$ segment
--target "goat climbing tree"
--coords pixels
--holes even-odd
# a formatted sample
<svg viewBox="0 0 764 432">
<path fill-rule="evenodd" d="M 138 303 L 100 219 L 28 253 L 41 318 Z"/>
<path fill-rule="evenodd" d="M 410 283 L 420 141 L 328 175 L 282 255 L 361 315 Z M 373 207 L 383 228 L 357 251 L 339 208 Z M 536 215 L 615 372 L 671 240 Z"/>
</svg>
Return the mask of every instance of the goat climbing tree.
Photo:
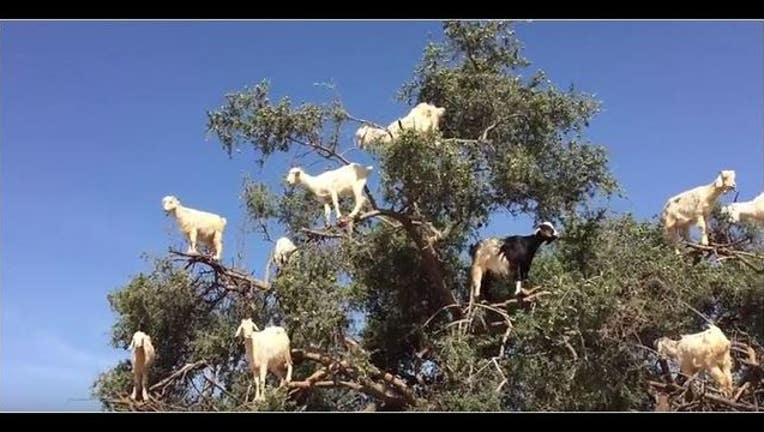
<svg viewBox="0 0 764 432">
<path fill-rule="evenodd" d="M 560 90 L 539 70 L 524 79 L 519 73 L 529 67 L 510 22 L 444 22 L 444 42 L 428 44 L 411 81 L 403 85 L 398 97 L 407 103 L 428 102 L 447 109 L 440 133 L 404 133 L 396 143 L 372 148 L 378 187 L 367 189 L 369 204 L 348 228 L 322 229 L 322 209 L 303 188 L 270 189 L 266 184 L 247 181 L 242 196 L 252 223 L 276 223 L 302 249 L 270 283 L 258 280 L 250 271 L 175 252 L 154 261 L 151 268 L 108 296 L 117 317 L 111 343 L 125 349 L 138 325 L 156 341 L 157 359 L 152 369 L 151 400 L 143 404 L 128 401 L 131 379 L 127 360 L 98 377 L 93 390 L 107 410 L 651 410 L 657 406 L 670 409 L 758 409 L 764 402 L 761 360 L 764 335 L 764 283 L 756 266 L 763 264 L 758 233 L 716 226 L 718 247 L 678 256 L 664 243 L 656 221 L 642 221 L 595 206 L 621 190 L 608 168 L 605 147 L 588 143 L 584 131 L 601 106 L 593 98 L 574 89 Z M 363 113 L 349 113 L 337 97 L 325 103 L 293 104 L 289 98 L 271 102 L 268 81 L 226 96 L 222 108 L 208 112 L 208 126 L 229 155 L 249 147 L 262 165 L 278 152 L 333 168 L 349 162 L 343 154 L 351 144 L 341 138 L 362 124 Z M 565 236 L 534 260 L 532 291 L 525 297 L 514 299 L 505 285 L 497 282 L 490 294 L 496 303 L 468 306 L 468 248 L 480 229 L 502 212 L 552 221 Z M 705 322 L 693 308 L 716 322 L 735 340 L 737 399 L 719 402 L 711 383 L 702 392 L 666 379 L 651 344 L 656 337 L 699 331 Z M 243 362 L 244 350 L 232 334 L 243 317 L 284 325 L 291 337 L 295 367 L 289 388 L 269 387 L 266 402 L 252 403 L 251 375 Z M 719 265 L 712 251 L 731 257 Z"/>
</svg>

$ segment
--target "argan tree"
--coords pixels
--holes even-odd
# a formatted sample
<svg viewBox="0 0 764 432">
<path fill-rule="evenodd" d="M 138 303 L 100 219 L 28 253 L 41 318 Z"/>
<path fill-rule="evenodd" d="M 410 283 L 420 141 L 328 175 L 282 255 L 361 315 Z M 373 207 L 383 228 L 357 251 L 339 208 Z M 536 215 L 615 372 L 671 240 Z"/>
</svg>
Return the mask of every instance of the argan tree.
<svg viewBox="0 0 764 432">
<path fill-rule="evenodd" d="M 529 67 L 510 22 L 444 22 L 444 42 L 428 44 L 410 82 L 403 84 L 398 99 L 411 105 L 424 101 L 446 109 L 440 132 L 404 132 L 394 143 L 368 148 L 376 163 L 365 209 L 354 219 L 325 230 L 322 209 L 310 192 L 298 187 L 272 191 L 265 183 L 246 180 L 242 196 L 250 222 L 261 226 L 278 223 L 301 250 L 268 282 L 257 279 L 251 271 L 176 252 L 153 262 L 151 268 L 108 296 L 118 319 L 113 328 L 112 345 L 126 349 L 132 332 L 140 329 L 153 336 L 158 358 L 152 369 L 151 401 L 130 402 L 130 368 L 126 361 L 101 375 L 93 388 L 106 410 L 555 410 L 756 409 L 764 404 L 760 359 L 764 340 L 764 287 L 760 240 L 754 230 L 742 230 L 722 221 L 715 229 L 715 244 L 706 248 L 696 245 L 679 257 L 663 240 L 659 223 L 609 211 L 606 200 L 621 190 L 608 168 L 605 147 L 588 142 L 584 132 L 601 104 L 586 93 L 556 87 L 541 70 L 524 79 L 519 73 Z M 267 80 L 254 87 L 226 95 L 222 107 L 208 112 L 208 127 L 230 156 L 253 151 L 260 165 L 279 152 L 304 161 L 321 160 L 328 169 L 350 163 L 343 153 L 353 145 L 347 137 L 363 123 L 378 123 L 359 113 L 348 113 L 339 97 L 324 103 L 294 103 L 288 98 L 271 101 Z M 478 240 L 479 230 L 500 214 L 552 221 L 563 236 L 536 256 L 530 290 L 516 298 L 503 280 L 496 280 L 487 294 L 491 301 L 469 304 L 469 246 Z M 736 395 L 728 400 L 718 395 L 712 381 L 673 379 L 671 365 L 658 358 L 651 344 L 657 338 L 701 331 L 707 320 L 717 323 L 734 342 Z M 288 329 L 295 366 L 292 383 L 281 389 L 271 377 L 265 402 L 253 402 L 252 381 L 241 340 L 234 340 L 234 330 L 245 316 L 262 326 L 272 321 Z"/>
</svg>

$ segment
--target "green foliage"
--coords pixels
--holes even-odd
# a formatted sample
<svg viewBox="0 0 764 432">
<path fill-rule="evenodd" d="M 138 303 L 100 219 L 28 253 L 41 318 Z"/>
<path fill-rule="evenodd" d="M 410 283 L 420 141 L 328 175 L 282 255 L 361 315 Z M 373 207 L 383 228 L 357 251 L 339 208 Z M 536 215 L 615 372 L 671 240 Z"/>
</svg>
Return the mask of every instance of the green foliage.
<svg viewBox="0 0 764 432">
<path fill-rule="evenodd" d="M 382 409 L 491 411 L 500 410 L 650 410 L 654 402 L 644 383 L 659 376 L 651 346 L 656 337 L 698 332 L 705 323 L 688 305 L 714 320 L 733 339 L 745 334 L 764 344 L 764 280 L 740 259 L 723 262 L 677 255 L 665 243 L 658 224 L 594 207 L 593 202 L 621 191 L 608 168 L 605 148 L 588 142 L 584 133 L 601 103 L 573 88 L 561 91 L 539 70 L 525 80 L 520 72 L 529 65 L 509 22 L 444 22 L 445 43 L 428 45 L 410 83 L 404 84 L 398 97 L 411 103 L 426 102 L 447 108 L 440 132 L 404 132 L 396 142 L 368 149 L 378 161 L 379 190 L 370 192 L 382 214 L 357 221 L 351 236 L 336 228 L 319 237 L 304 230 L 321 230 L 324 211 L 305 188 L 290 188 L 278 193 L 248 177 L 241 197 L 251 220 L 264 226 L 269 220 L 281 224 L 300 249 L 272 280 L 271 290 L 237 293 L 221 288 L 214 274 L 162 260 L 108 297 L 118 319 L 113 329 L 113 345 L 125 349 L 133 332 L 141 328 L 153 337 L 158 353 L 153 382 L 199 360 L 211 366 L 191 373 L 166 390 L 162 399 L 173 407 L 207 410 L 359 410 L 373 400 Z M 208 126 L 230 156 L 242 146 L 252 146 L 261 165 L 276 151 L 299 157 L 306 152 L 342 164 L 340 130 L 357 126 L 339 101 L 294 105 L 288 97 L 271 103 L 267 80 L 252 88 L 226 95 L 222 108 L 208 112 Z M 464 303 L 468 297 L 468 241 L 501 210 L 554 221 L 564 236 L 539 252 L 533 265 L 530 284 L 548 293 L 531 304 L 506 303 L 503 309 L 512 323 L 506 341 L 502 315 L 483 306 L 468 310 L 444 307 L 444 292 Z M 245 365 L 243 341 L 234 339 L 233 333 L 243 317 L 252 317 L 258 325 L 284 325 L 295 349 L 319 351 L 333 358 L 331 374 L 344 366 L 352 371 L 330 384 L 297 393 L 275 388 L 271 377 L 265 402 L 252 404 L 251 374 Z M 715 242 L 746 240 L 735 247 L 755 254 L 763 251 L 760 230 L 732 225 L 717 213 L 711 234 Z M 120 409 L 111 400 L 130 391 L 129 365 L 123 362 L 101 376 L 93 389 L 107 409 Z M 390 386 L 380 395 L 384 371 L 401 380 L 418 400 L 413 404 Z M 322 370 L 314 361 L 296 361 L 293 380 L 300 381 Z M 501 280 L 491 294 L 506 301 L 509 294 Z M 347 335 L 357 335 L 362 350 L 347 344 Z M 223 390 L 204 384 L 208 373 Z"/>
</svg>

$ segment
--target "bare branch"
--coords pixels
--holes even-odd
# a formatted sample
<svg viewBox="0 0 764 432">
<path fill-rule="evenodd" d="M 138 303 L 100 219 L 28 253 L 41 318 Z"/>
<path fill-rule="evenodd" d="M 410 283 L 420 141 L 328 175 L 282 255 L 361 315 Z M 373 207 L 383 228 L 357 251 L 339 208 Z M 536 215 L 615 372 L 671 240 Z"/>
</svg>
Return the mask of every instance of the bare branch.
<svg viewBox="0 0 764 432">
<path fill-rule="evenodd" d="M 352 379 L 357 380 L 357 384 L 347 381 L 340 381 L 339 384 L 382 400 L 387 403 L 407 405 L 416 405 L 417 401 L 413 394 L 403 380 L 392 374 L 381 371 L 372 365 L 369 366 L 370 378 L 362 376 L 356 368 L 347 360 L 340 360 L 319 352 L 313 352 L 297 349 L 292 349 L 292 356 L 295 361 L 309 360 L 322 364 L 325 369 L 320 369 L 311 376 L 315 379 L 319 379 L 324 376 L 323 370 L 330 374 L 343 374 Z M 308 388 L 318 385 L 301 383 L 293 386 L 297 388 Z M 381 382 L 374 382 L 375 378 Z"/>
<path fill-rule="evenodd" d="M 764 267 L 760 268 L 751 262 L 748 258 L 764 260 L 764 255 L 732 249 L 732 245 L 740 244 L 740 241 L 724 245 L 716 244 L 705 245 L 688 242 L 684 242 L 686 246 L 694 250 L 695 253 L 699 252 L 701 253 L 705 252 L 705 256 L 718 256 L 725 257 L 729 259 L 733 258 L 738 260 L 758 274 L 764 273 Z"/>
<path fill-rule="evenodd" d="M 361 119 L 353 116 L 346 112 L 344 113 L 347 119 L 363 124 L 366 124 L 379 129 L 387 130 L 387 127 L 385 126 L 380 125 L 368 120 Z"/>
<path fill-rule="evenodd" d="M 270 285 L 247 274 L 240 270 L 228 268 L 210 257 L 203 255 L 198 255 L 188 254 L 170 249 L 170 253 L 181 257 L 188 262 L 187 267 L 192 266 L 198 263 L 201 263 L 209 267 L 214 271 L 217 278 L 222 287 L 229 291 L 234 291 L 243 294 L 251 290 L 257 289 L 262 291 L 266 291 L 270 289 Z"/>
</svg>

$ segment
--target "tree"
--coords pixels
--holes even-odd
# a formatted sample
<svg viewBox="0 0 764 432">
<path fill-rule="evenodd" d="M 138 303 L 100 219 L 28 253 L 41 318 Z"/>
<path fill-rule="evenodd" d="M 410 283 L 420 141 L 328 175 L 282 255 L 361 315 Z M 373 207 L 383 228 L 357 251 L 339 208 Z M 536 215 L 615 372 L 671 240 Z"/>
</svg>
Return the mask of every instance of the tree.
<svg viewBox="0 0 764 432">
<path fill-rule="evenodd" d="M 674 408 L 687 409 L 672 393 L 686 388 L 674 383 L 650 387 L 649 381 L 662 383 L 651 341 L 660 336 L 696 332 L 703 323 L 701 312 L 753 350 L 746 364 L 738 362 L 738 382 L 748 383 L 737 402 L 723 403 L 702 395 L 688 409 L 742 409 L 763 401 L 759 361 L 764 335 L 764 286 L 755 264 L 762 250 L 756 232 L 736 233 L 745 241 L 696 252 L 697 259 L 677 255 L 665 244 L 656 221 L 639 221 L 594 205 L 621 191 L 607 166 L 606 148 L 588 142 L 583 134 L 600 103 L 575 89 L 559 90 L 539 70 L 526 80 L 519 73 L 528 66 L 510 22 L 444 22 L 445 42 L 428 44 L 411 81 L 402 87 L 398 98 L 409 103 L 426 102 L 447 108 L 441 132 L 405 132 L 395 143 L 371 149 L 381 181 L 378 190 L 367 190 L 369 205 L 347 228 L 317 229 L 323 212 L 306 190 L 288 188 L 281 193 L 248 179 L 243 195 L 250 220 L 264 227 L 269 220 L 282 224 L 301 250 L 269 285 L 241 269 L 227 268 L 204 257 L 191 257 L 178 253 L 155 261 L 151 270 L 108 296 L 119 318 L 113 329 L 113 345 L 125 348 L 132 332 L 140 328 L 152 335 L 158 347 L 151 402 L 139 406 L 124 400 L 129 388 L 129 367 L 125 362 L 100 376 L 94 390 L 106 409 L 315 410 L 641 410 L 654 408 L 654 395 L 671 396 Z M 340 132 L 365 122 L 345 110 L 339 97 L 324 103 L 293 104 L 288 97 L 273 103 L 269 97 L 269 81 L 227 96 L 221 108 L 208 112 L 208 125 L 229 155 L 244 147 L 251 147 L 261 165 L 277 152 L 345 164 Z M 490 292 L 497 303 L 467 306 L 469 261 L 466 252 L 480 229 L 501 211 L 555 222 L 566 236 L 534 261 L 533 288 L 528 296 L 515 299 L 500 282 Z M 266 403 L 251 404 L 251 376 L 242 364 L 244 349 L 232 336 L 241 318 L 252 317 L 257 324 L 280 323 L 290 332 L 295 360 L 294 382 L 287 388 L 269 390 Z M 721 253 L 729 258 L 721 266 L 700 254 Z"/>
</svg>

